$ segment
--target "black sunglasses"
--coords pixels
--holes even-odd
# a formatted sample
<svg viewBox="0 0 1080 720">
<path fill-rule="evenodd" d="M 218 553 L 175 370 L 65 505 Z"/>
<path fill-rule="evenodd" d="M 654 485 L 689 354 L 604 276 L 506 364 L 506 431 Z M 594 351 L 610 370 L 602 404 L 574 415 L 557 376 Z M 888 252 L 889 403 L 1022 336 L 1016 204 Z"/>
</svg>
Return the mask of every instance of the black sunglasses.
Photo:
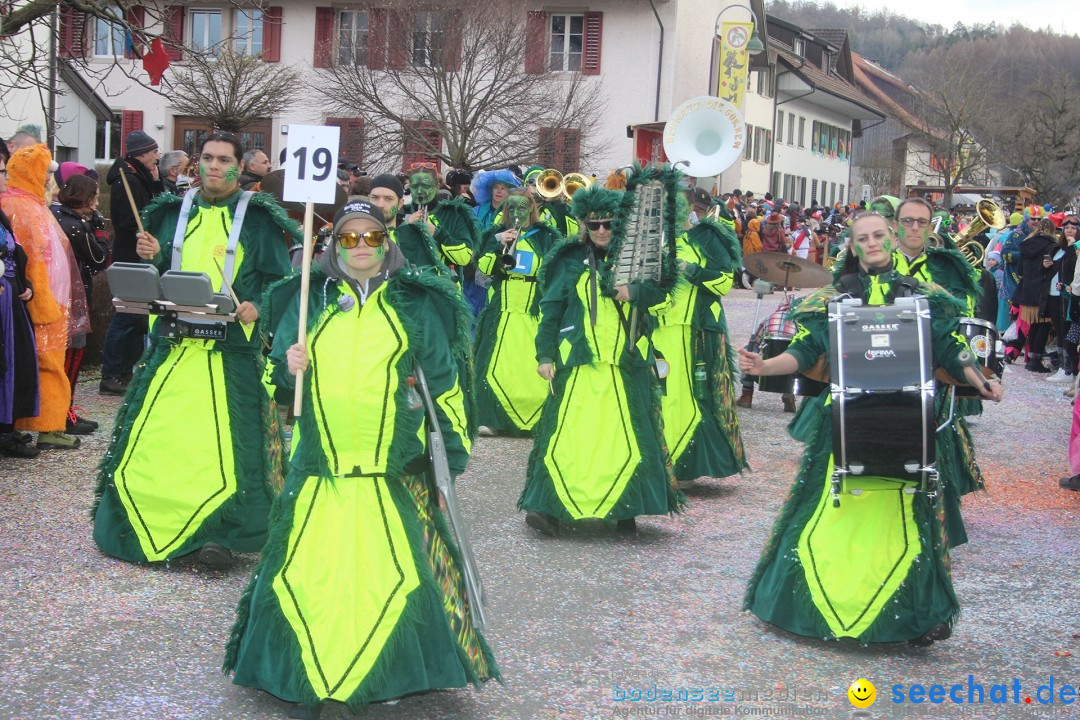
<svg viewBox="0 0 1080 720">
<path fill-rule="evenodd" d="M 1068 226 L 1079 227 L 1080 227 L 1080 221 L 1066 221 L 1062 223 L 1062 227 Z"/>
<path fill-rule="evenodd" d="M 586 225 L 589 231 L 597 231 L 603 228 L 610 230 L 612 227 L 612 219 L 605 219 L 603 220 L 590 220 L 586 221 Z"/>
</svg>

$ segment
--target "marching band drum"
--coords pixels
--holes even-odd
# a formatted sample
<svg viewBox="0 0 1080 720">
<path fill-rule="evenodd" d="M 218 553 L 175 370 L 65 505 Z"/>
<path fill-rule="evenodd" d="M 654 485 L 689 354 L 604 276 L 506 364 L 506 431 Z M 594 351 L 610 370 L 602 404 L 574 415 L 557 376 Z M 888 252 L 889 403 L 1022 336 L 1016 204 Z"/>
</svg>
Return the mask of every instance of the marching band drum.
<svg viewBox="0 0 1080 720">
<path fill-rule="evenodd" d="M 861 301 L 846 299 L 829 303 L 830 358 L 834 469 L 832 489 L 833 505 L 837 505 L 846 480 L 855 476 L 894 479 L 904 484 L 907 492 L 919 491 L 936 494 L 934 393 L 929 304 L 924 296 L 898 298 L 894 305 L 862 306 Z"/>
</svg>

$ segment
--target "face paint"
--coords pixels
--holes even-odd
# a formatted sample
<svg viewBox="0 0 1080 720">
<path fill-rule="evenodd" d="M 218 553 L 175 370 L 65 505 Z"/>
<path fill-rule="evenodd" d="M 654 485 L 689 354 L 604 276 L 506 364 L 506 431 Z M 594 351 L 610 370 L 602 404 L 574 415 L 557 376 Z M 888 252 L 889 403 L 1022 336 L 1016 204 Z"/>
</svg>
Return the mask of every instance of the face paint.
<svg viewBox="0 0 1080 720">
<path fill-rule="evenodd" d="M 238 166 L 233 166 L 226 171 L 224 175 L 226 182 L 230 183 L 236 182 L 239 175 L 239 171 Z"/>
<path fill-rule="evenodd" d="M 208 173 L 208 169 L 204 163 L 201 160 L 198 165 L 198 171 L 200 179 L 205 183 Z"/>
<path fill-rule="evenodd" d="M 506 215 L 510 226 L 519 228 L 524 227 L 528 224 L 530 217 L 530 206 L 527 200 L 521 197 L 514 197 L 507 201 L 506 206 Z"/>
<path fill-rule="evenodd" d="M 433 178 L 428 173 L 417 173 L 410 177 L 410 185 L 413 202 L 423 205 L 427 205 L 435 199 L 437 191 L 436 185 Z"/>
</svg>

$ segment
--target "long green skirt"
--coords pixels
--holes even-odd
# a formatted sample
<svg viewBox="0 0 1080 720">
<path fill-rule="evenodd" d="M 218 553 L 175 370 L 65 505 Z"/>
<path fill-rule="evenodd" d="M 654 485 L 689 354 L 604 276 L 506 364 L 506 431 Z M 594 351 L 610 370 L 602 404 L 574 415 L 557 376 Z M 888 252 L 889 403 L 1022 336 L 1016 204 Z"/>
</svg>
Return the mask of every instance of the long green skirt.
<svg viewBox="0 0 1080 720">
<path fill-rule="evenodd" d="M 237 618 L 227 650 L 225 669 L 234 671 L 235 684 L 260 688 L 284 700 L 312 705 L 329 699 L 347 703 L 351 708 L 429 690 L 461 687 L 500 677 L 492 653 L 471 620 L 456 548 L 425 479 L 412 476 L 395 479 L 384 476 L 329 479 L 292 471 L 276 506 L 270 539 L 237 608 Z"/>
<path fill-rule="evenodd" d="M 678 511 L 683 501 L 676 485 L 664 439 L 655 379 L 646 367 L 623 369 L 606 362 L 560 369 L 554 380 L 555 396 L 545 405 L 529 460 L 525 487 L 518 503 L 519 509 L 544 513 L 566 521 L 593 518 L 614 520 L 627 519 L 642 515 L 660 515 Z"/>
<path fill-rule="evenodd" d="M 538 421 L 545 402 L 550 394 L 550 385 L 537 374 L 534 348 L 539 319 L 526 313 L 506 309 L 490 303 L 479 318 L 476 348 L 476 379 L 477 423 L 506 434 L 527 436 Z"/>
<path fill-rule="evenodd" d="M 845 489 L 862 488 L 862 494 L 842 494 L 840 507 L 833 507 L 830 491 L 833 462 L 831 453 L 832 425 L 826 396 L 805 402 L 791 425 L 791 435 L 807 444 L 800 469 L 747 590 L 743 607 L 763 620 L 800 635 L 822 638 L 852 637 L 862 642 L 897 642 L 917 638 L 941 623 L 953 624 L 960 610 L 952 585 L 941 498 L 905 492 L 903 482 L 887 478 L 866 478 L 848 482 Z"/>
<path fill-rule="evenodd" d="M 116 420 L 113 438 L 100 469 L 94 519 L 94 540 L 104 553 L 132 562 L 157 562 L 189 554 L 211 541 L 239 552 L 257 552 L 265 542 L 275 479 L 280 476 L 281 441 L 276 414 L 260 382 L 263 361 L 257 354 L 217 350 L 208 342 L 187 339 L 176 344 L 156 338 L 134 378 Z"/>
<path fill-rule="evenodd" d="M 681 481 L 690 481 L 700 477 L 722 478 L 738 473 L 747 467 L 735 405 L 733 376 L 723 337 L 718 333 L 694 331 L 691 325 L 672 325 L 659 326 L 653 333 L 653 344 L 669 366 L 662 403 L 665 436 L 672 459 L 676 478 Z M 706 377 L 695 382 L 698 362 Z"/>
</svg>

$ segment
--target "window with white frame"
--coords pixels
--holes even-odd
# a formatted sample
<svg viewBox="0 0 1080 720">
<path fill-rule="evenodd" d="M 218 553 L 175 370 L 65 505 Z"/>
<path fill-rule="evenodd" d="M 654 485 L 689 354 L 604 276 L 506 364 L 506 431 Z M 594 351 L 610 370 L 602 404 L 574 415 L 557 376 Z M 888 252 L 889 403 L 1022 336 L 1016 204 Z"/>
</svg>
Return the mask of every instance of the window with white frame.
<svg viewBox="0 0 1080 720">
<path fill-rule="evenodd" d="M 94 44 L 94 56 L 99 57 L 119 57 L 124 55 L 125 43 L 126 38 L 123 26 L 120 23 L 120 12 L 118 8 L 112 8 L 107 12 L 116 17 L 116 23 L 104 18 L 97 18 L 95 23 Z"/>
<path fill-rule="evenodd" d="M 805 134 L 806 118 L 802 116 L 799 117 L 798 134 L 798 148 L 805 148 Z"/>
<path fill-rule="evenodd" d="M 337 60 L 339 65 L 350 65 L 363 66 L 367 65 L 370 24 L 370 18 L 368 12 L 364 10 L 341 10 L 338 15 L 338 56 Z"/>
<path fill-rule="evenodd" d="M 424 11 L 414 13 L 412 36 L 412 66 L 417 67 L 438 67 L 442 61 L 443 41 L 444 35 L 442 13 L 433 11 Z"/>
<path fill-rule="evenodd" d="M 215 53 L 219 47 L 222 39 L 222 13 L 220 9 L 197 8 L 189 10 L 190 30 L 190 45 L 200 51 Z"/>
<path fill-rule="evenodd" d="M 777 142 L 782 142 L 784 135 L 784 124 L 785 114 L 783 110 L 777 111 L 776 130 L 776 136 Z"/>
<path fill-rule="evenodd" d="M 584 41 L 584 14 L 551 14 L 550 19 L 550 37 L 549 70 L 554 71 L 580 71 L 582 67 L 582 61 Z"/>
<path fill-rule="evenodd" d="M 235 16 L 234 49 L 237 54 L 259 55 L 263 49 L 263 12 L 259 9 L 237 9 Z"/>
<path fill-rule="evenodd" d="M 747 125 L 746 130 L 746 141 L 744 147 L 744 159 L 748 160 L 752 159 L 754 132 L 754 125 Z"/>
<path fill-rule="evenodd" d="M 794 113 L 788 113 L 788 126 L 787 145 L 795 145 L 795 117 Z"/>
<path fill-rule="evenodd" d="M 818 180 L 813 178 L 811 186 L 811 202 L 818 202 L 818 195 L 817 197 L 818 189 Z"/>
<path fill-rule="evenodd" d="M 800 38 L 794 38 L 792 45 L 795 53 L 801 57 L 805 57 L 805 43 L 804 39 Z"/>
<path fill-rule="evenodd" d="M 757 72 L 757 94 L 767 98 L 772 97 L 772 75 L 771 68 L 767 68 Z"/>
</svg>

